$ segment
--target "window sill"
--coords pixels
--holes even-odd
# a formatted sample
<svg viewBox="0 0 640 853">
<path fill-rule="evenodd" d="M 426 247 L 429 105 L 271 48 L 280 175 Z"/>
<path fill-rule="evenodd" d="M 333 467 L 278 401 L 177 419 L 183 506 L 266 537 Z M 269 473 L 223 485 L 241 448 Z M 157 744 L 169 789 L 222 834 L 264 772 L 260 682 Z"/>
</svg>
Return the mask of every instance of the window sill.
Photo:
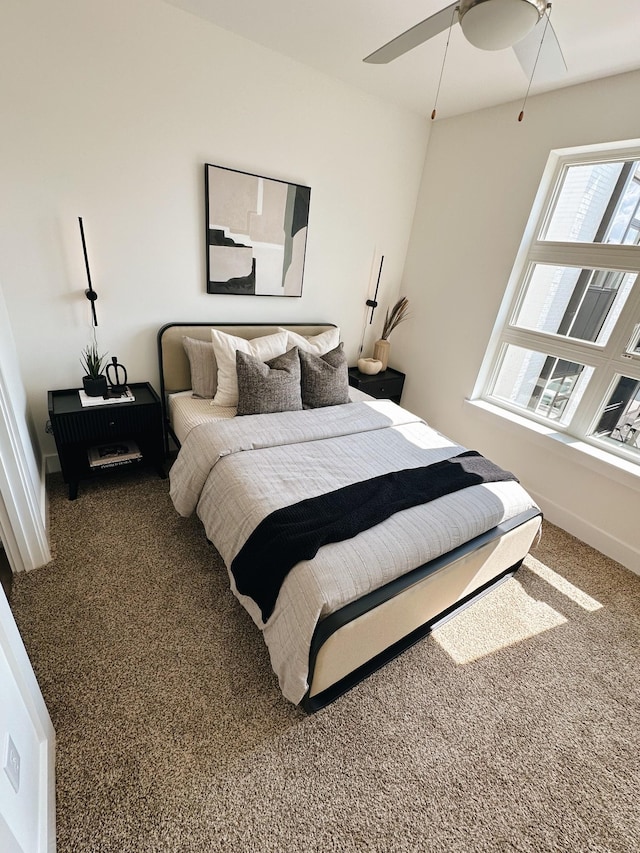
<svg viewBox="0 0 640 853">
<path fill-rule="evenodd" d="M 526 430 L 529 438 L 547 450 L 552 446 L 549 442 L 555 443 L 555 448 L 563 457 L 590 469 L 600 475 L 616 481 L 622 485 L 640 492 L 640 466 L 573 437 L 557 431 L 550 427 L 527 419 L 484 400 L 477 399 L 473 400 L 466 399 L 464 403 L 492 419 L 497 417 L 516 432 Z"/>
</svg>

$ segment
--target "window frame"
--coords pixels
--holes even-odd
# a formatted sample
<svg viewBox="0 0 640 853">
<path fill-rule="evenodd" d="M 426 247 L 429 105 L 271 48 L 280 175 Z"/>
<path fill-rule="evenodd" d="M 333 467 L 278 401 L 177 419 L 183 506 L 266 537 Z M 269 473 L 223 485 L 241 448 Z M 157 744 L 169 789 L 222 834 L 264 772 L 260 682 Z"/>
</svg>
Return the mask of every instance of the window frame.
<svg viewBox="0 0 640 853">
<path fill-rule="evenodd" d="M 539 424 L 612 455 L 640 465 L 640 453 L 623 445 L 612 447 L 605 437 L 591 435 L 598 423 L 619 378 L 625 376 L 640 381 L 640 352 L 631 351 L 640 327 L 640 245 L 550 241 L 539 238 L 546 232 L 564 185 L 564 176 L 568 167 L 640 159 L 640 140 L 555 150 L 550 153 L 524 232 L 471 399 L 483 401 L 534 423 Z M 515 326 L 515 322 L 536 263 L 594 270 L 611 270 L 634 274 L 636 278 L 606 343 L 598 343 Z M 584 393 L 570 419 L 564 424 L 492 395 L 505 349 L 509 344 L 582 365 L 594 369 Z"/>
</svg>

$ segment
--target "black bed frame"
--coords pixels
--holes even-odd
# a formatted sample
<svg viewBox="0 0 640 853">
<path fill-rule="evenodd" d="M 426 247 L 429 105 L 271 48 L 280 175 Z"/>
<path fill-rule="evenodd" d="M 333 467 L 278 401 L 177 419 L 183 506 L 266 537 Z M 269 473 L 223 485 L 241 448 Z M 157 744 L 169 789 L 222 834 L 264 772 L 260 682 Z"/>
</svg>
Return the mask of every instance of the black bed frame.
<svg viewBox="0 0 640 853">
<path fill-rule="evenodd" d="M 309 680 L 311 684 L 317 653 L 328 637 L 343 626 L 408 588 L 429 575 L 436 572 L 452 561 L 452 556 L 460 558 L 493 541 L 531 519 L 543 516 L 540 511 L 531 509 L 500 524 L 457 548 L 432 560 L 345 606 L 321 620 L 316 627 L 310 647 Z M 513 576 L 523 563 L 523 558 L 487 583 L 405 636 L 325 690 L 311 697 L 308 692 L 301 704 L 306 711 L 312 713 L 328 705 L 440 626 L 470 606 Z"/>
</svg>

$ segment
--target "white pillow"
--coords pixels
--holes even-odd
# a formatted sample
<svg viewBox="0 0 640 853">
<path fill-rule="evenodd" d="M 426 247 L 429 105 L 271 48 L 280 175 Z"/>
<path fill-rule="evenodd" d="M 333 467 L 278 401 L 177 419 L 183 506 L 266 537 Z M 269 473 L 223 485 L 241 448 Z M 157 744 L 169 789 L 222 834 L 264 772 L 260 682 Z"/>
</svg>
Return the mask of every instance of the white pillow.
<svg viewBox="0 0 640 853">
<path fill-rule="evenodd" d="M 236 351 L 240 351 L 253 356 L 261 361 L 265 361 L 283 354 L 287 351 L 287 333 L 283 330 L 274 334 L 249 340 L 222 332 L 212 328 L 211 333 L 213 347 L 218 368 L 217 381 L 217 389 L 211 405 L 220 406 L 238 406 L 238 389 L 236 369 Z"/>
<path fill-rule="evenodd" d="M 304 336 L 290 330 L 278 327 L 278 332 L 286 332 L 288 340 L 287 349 L 297 346 L 300 350 L 319 356 L 321 356 L 336 348 L 340 342 L 340 329 L 336 327 L 316 335 L 312 336 Z"/>
</svg>

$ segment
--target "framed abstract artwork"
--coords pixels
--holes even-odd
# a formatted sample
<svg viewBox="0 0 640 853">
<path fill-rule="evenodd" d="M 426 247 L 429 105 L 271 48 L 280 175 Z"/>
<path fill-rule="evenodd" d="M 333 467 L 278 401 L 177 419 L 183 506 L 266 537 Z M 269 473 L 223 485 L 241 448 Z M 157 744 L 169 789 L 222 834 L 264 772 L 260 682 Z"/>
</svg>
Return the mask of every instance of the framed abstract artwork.
<svg viewBox="0 0 640 853">
<path fill-rule="evenodd" d="M 207 293 L 221 294 L 301 297 L 302 289 L 311 188 L 205 163 L 206 249 Z"/>
</svg>

